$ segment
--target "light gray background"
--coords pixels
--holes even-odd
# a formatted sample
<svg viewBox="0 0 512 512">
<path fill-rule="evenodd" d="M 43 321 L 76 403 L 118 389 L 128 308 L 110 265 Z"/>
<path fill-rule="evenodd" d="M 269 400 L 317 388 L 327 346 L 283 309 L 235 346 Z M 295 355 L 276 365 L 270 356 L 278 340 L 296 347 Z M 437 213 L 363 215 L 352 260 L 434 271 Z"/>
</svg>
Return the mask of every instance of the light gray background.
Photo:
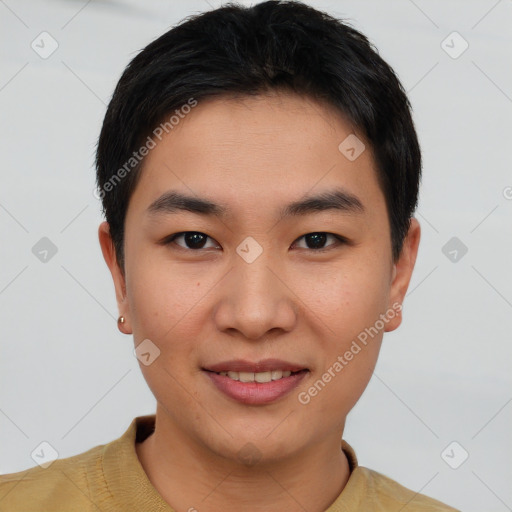
<svg viewBox="0 0 512 512">
<path fill-rule="evenodd" d="M 386 60 L 396 69 L 411 99 L 424 157 L 424 173 L 418 217 L 423 229 L 418 260 L 404 308 L 404 322 L 397 331 L 385 335 L 380 360 L 367 390 L 349 417 L 344 437 L 355 447 L 361 465 L 380 471 L 406 486 L 467 511 L 512 511 L 512 394 L 510 321 L 512 312 L 512 181 L 510 149 L 512 138 L 512 0 L 439 1 L 332 1 L 308 1 L 311 5 L 348 20 L 370 37 Z M 140 373 L 131 337 L 120 334 L 116 326 L 117 311 L 113 286 L 97 240 L 97 226 L 101 222 L 100 205 L 94 196 L 94 150 L 105 109 L 121 72 L 138 51 L 185 16 L 219 6 L 221 1 L 70 1 L 0 0 L 0 37 L 1 179 L 0 198 L 1 254 L 0 277 L 0 473 L 12 472 L 36 465 L 29 454 L 45 439 L 65 458 L 121 436 L 134 416 L 155 412 L 155 401 Z M 42 31 L 48 31 L 60 46 L 48 59 L 42 59 L 30 46 Z M 440 44 L 455 30 L 470 44 L 459 58 L 449 57 Z M 43 264 L 30 249 L 45 235 L 59 248 L 57 254 Z M 441 250 L 454 235 L 469 251 L 454 263 Z M 452 465 L 466 449 L 470 457 L 457 469 L 450 468 L 440 454 L 454 440 L 462 447 L 450 452 Z M 452 37 L 446 41 L 457 52 L 461 42 Z"/>
</svg>

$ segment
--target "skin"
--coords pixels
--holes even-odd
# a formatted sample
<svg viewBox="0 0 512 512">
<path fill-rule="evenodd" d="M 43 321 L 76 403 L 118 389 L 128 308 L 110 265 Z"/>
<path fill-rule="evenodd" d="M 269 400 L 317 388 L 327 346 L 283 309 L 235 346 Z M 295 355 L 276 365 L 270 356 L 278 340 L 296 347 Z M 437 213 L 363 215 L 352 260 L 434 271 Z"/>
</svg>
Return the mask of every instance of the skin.
<svg viewBox="0 0 512 512">
<path fill-rule="evenodd" d="M 402 304 L 415 263 L 420 239 L 420 224 L 413 218 L 399 261 L 392 262 L 389 221 L 384 196 L 377 181 L 370 145 L 355 161 L 349 161 L 337 148 L 348 135 L 357 131 L 333 109 L 306 97 L 276 92 L 243 99 L 211 99 L 200 102 L 147 156 L 141 178 L 129 202 L 125 223 L 125 273 L 118 265 L 106 221 L 99 226 L 100 246 L 113 278 L 119 310 L 127 321 L 119 329 L 134 336 L 135 346 L 148 338 L 162 351 L 152 364 L 139 366 L 157 401 L 155 433 L 135 446 L 140 461 L 154 487 L 176 511 L 268 511 L 324 511 L 338 497 L 349 477 L 348 462 L 340 447 L 346 417 L 367 386 L 375 366 L 384 332 L 395 330 L 402 321 L 399 313 L 305 406 L 298 401 L 298 394 L 309 389 L 361 333 L 396 303 Z M 309 368 L 307 376 L 291 393 L 268 405 L 244 405 L 223 395 L 200 369 L 207 365 L 238 358 L 256 361 L 266 358 L 280 358 Z M 341 186 L 359 197 L 365 208 L 363 215 L 329 210 L 278 220 L 277 213 L 284 205 L 310 194 Z M 231 214 L 222 219 L 182 211 L 152 219 L 145 211 L 154 200 L 170 189 L 207 198 L 230 208 Z M 189 248 L 183 236 L 167 246 L 158 243 L 167 236 L 184 231 L 201 232 L 209 237 L 202 249 Z M 235 250 L 248 235 L 261 245 L 263 253 L 249 265 Z M 344 236 L 351 244 L 341 244 L 329 236 L 321 248 L 328 249 L 321 253 L 303 236 L 316 231 Z M 255 465 L 245 465 L 237 453 L 250 441 L 261 458 Z"/>
</svg>

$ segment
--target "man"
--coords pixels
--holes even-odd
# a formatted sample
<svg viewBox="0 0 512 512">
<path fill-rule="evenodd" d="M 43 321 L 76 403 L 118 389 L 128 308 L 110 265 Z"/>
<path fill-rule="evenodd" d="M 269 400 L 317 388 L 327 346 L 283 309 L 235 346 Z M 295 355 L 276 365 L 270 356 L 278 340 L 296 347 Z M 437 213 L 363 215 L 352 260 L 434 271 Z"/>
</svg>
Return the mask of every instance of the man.
<svg viewBox="0 0 512 512">
<path fill-rule="evenodd" d="M 330 16 L 298 2 L 269 1 L 248 8 L 230 5 L 191 18 L 154 41 L 133 59 L 121 77 L 107 111 L 98 144 L 97 181 L 106 219 L 99 227 L 99 242 L 113 278 L 119 311 L 119 330 L 133 336 L 143 374 L 157 401 L 156 415 L 135 418 L 121 439 L 54 463 L 46 470 L 37 468 L 1 478 L 0 506 L 12 511 L 33 510 L 286 511 L 403 510 L 446 511 L 455 509 L 407 489 L 383 475 L 358 465 L 354 450 L 342 438 L 346 417 L 366 388 L 376 363 L 383 334 L 400 326 L 402 305 L 412 275 L 420 239 L 420 226 L 414 216 L 421 173 L 421 156 L 407 98 L 393 70 L 379 57 L 362 34 Z"/>
</svg>

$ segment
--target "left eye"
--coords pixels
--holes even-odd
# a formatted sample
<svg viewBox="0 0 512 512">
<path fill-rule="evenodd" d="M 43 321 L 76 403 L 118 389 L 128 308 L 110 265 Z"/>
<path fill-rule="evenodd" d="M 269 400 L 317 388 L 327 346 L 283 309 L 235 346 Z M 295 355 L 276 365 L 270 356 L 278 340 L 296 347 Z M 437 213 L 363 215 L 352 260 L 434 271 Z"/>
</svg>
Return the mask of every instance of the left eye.
<svg viewBox="0 0 512 512">
<path fill-rule="evenodd" d="M 335 235 L 331 233 L 319 232 L 314 232 L 302 236 L 298 240 L 304 239 L 307 245 L 312 245 L 312 247 L 304 247 L 307 249 L 311 249 L 317 252 L 321 252 L 327 250 L 332 246 L 336 246 L 346 242 L 341 236 Z M 325 247 L 324 245 L 328 237 L 334 238 L 335 242 L 330 244 Z"/>
</svg>

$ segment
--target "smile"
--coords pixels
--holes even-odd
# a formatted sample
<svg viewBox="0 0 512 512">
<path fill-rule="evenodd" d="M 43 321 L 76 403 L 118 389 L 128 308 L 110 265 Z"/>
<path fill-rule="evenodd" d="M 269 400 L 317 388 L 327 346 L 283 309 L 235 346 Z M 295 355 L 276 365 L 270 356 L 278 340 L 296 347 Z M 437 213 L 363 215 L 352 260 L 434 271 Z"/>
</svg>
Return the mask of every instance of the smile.
<svg viewBox="0 0 512 512">
<path fill-rule="evenodd" d="M 236 402 L 248 405 L 264 405 L 272 403 L 286 396 L 309 374 L 309 370 L 305 369 L 296 371 L 286 370 L 270 370 L 262 372 L 228 371 L 223 371 L 217 372 L 203 369 L 203 372 L 216 390 Z"/>
<path fill-rule="evenodd" d="M 225 372 L 214 372 L 223 376 L 227 376 L 233 380 L 243 382 L 252 382 L 265 383 L 282 379 L 290 376 L 292 372 L 288 370 L 272 370 L 274 371 L 258 372 L 237 372 L 233 371 Z"/>
</svg>

